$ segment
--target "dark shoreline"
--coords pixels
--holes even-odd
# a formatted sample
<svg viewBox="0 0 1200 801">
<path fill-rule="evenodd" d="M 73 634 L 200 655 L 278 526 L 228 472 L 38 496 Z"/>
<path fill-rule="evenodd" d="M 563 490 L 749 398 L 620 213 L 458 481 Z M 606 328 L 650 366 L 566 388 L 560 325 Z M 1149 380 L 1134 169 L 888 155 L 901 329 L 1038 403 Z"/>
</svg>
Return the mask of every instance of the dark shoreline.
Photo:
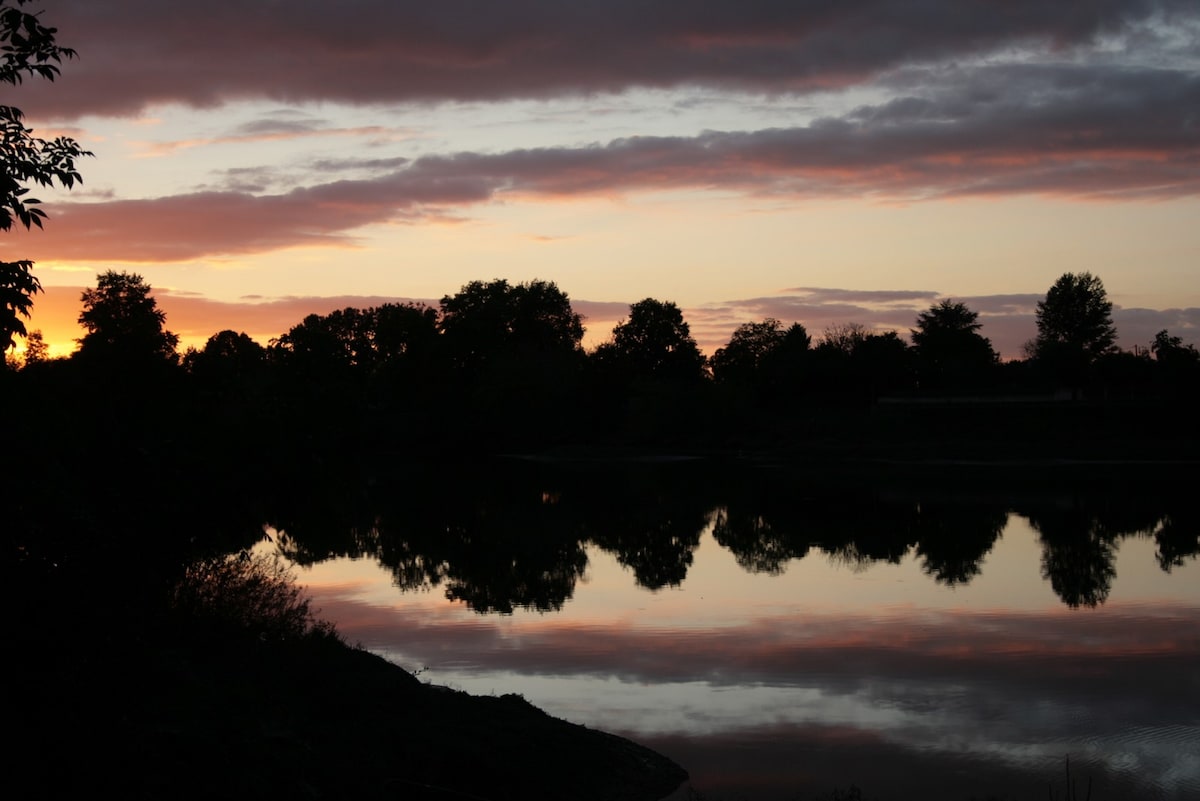
<svg viewBox="0 0 1200 801">
<path fill-rule="evenodd" d="M 434 799 L 449 801 L 558 801 L 654 801 L 671 793 L 687 779 L 687 772 L 664 757 L 628 740 L 551 717 L 516 695 L 474 696 L 425 683 L 381 657 L 333 641 L 209 648 L 134 645 L 127 652 L 83 655 L 79 666 L 49 658 L 24 683 L 14 719 L 22 725 L 8 780 L 27 799 L 112 794 L 123 798 Z"/>
</svg>

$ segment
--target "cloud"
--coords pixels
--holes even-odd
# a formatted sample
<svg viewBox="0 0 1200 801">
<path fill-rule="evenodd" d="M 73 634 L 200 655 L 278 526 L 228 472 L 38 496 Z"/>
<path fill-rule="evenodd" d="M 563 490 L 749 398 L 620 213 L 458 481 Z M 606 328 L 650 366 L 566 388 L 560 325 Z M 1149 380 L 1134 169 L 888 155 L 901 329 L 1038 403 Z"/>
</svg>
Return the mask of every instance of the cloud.
<svg viewBox="0 0 1200 801">
<path fill-rule="evenodd" d="M 1136 626 L 1112 617 L 1081 620 L 1068 613 L 1045 613 L 949 611 L 925 615 L 918 624 L 908 620 L 906 611 L 868 616 L 810 611 L 799 617 L 768 617 L 667 640 L 628 622 L 565 623 L 549 619 L 528 619 L 512 630 L 482 616 L 465 621 L 450 607 L 427 603 L 386 609 L 314 588 L 321 606 L 349 639 L 362 639 L 372 650 L 407 654 L 425 664 L 477 664 L 493 672 L 618 679 L 636 684 L 703 683 L 718 686 L 820 687 L 826 694 L 885 694 L 887 707 L 918 708 L 927 700 L 906 694 L 906 685 L 978 686 L 1010 698 L 1055 696 L 1060 704 L 1137 696 L 1142 704 L 1162 707 L 1153 717 L 1163 723 L 1186 721 L 1173 691 L 1197 655 L 1197 643 L 1179 630 L 1178 621 L 1195 612 L 1190 607 L 1162 608 L 1147 616 L 1132 608 L 1127 612 L 1140 618 Z M 1148 681 L 1132 689 L 1126 682 L 1131 662 L 1140 662 Z M 1078 665 L 1088 663 L 1091 683 L 1078 683 Z M 520 648 L 507 647 L 509 637 L 519 638 Z"/>
<path fill-rule="evenodd" d="M 317 163 L 316 178 L 330 169 L 361 170 L 358 177 L 300 186 L 280 194 L 255 194 L 245 189 L 263 185 L 258 181 L 231 184 L 243 190 L 199 192 L 156 198 L 56 204 L 50 207 L 55 236 L 32 245 L 37 259 L 172 261 L 215 255 L 245 254 L 298 246 L 353 244 L 352 230 L 373 223 L 446 219 L 458 209 L 504 200 L 546 200 L 664 190 L 721 190 L 793 200 L 852 197 L 889 201 L 1036 193 L 1082 199 L 1135 199 L 1191 197 L 1200 194 L 1200 76 L 1169 71 L 1113 69 L 1106 75 L 1060 67 L 1052 68 L 1003 68 L 979 85 L 932 91 L 934 100 L 888 102 L 803 126 L 752 131 L 710 131 L 691 136 L 640 136 L 615 139 L 603 144 L 428 155 L 410 161 L 394 156 Z M 991 84 L 1041 85 L 1047 91 L 997 96 Z"/>
<path fill-rule="evenodd" d="M 630 735 L 691 767 L 697 789 L 743 794 L 756 785 L 769 797 L 786 797 L 817 775 L 831 787 L 861 774 L 861 765 L 872 764 L 871 782 L 921 795 L 936 775 L 939 791 L 958 786 L 945 783 L 950 774 L 965 776 L 962 798 L 983 784 L 991 788 L 1028 786 L 1034 777 L 1060 771 L 1063 743 L 1089 743 L 1086 773 L 1102 772 L 1107 788 L 1131 781 L 1181 788 L 1196 786 L 1195 761 L 1180 762 L 1194 733 L 1192 669 L 1200 644 L 1178 625 L 1196 614 L 1188 604 L 1157 608 L 1108 604 L 1110 615 L 1081 618 L 1068 610 L 1038 611 L 872 609 L 869 614 L 808 608 L 794 614 L 769 614 L 672 638 L 626 618 L 562 621 L 552 616 L 464 616 L 462 610 L 417 594 L 391 604 L 360 601 L 357 588 L 309 587 L 343 635 L 409 665 L 425 666 L 433 682 L 478 679 L 478 687 L 497 682 L 533 694 L 532 701 L 585 724 Z M 603 693 L 604 703 L 577 702 L 580 694 Z M 929 772 L 914 780 L 914 765 L 928 765 Z M 971 770 L 946 771 L 946 761 Z"/>
<path fill-rule="evenodd" d="M 1119 345 L 1130 350 L 1135 344 L 1144 350 L 1149 348 L 1156 334 L 1163 330 L 1168 330 L 1172 335 L 1181 337 L 1185 344 L 1200 344 L 1200 308 L 1191 307 L 1159 310 L 1140 308 L 1114 308 L 1113 319 L 1119 334 Z"/>
<path fill-rule="evenodd" d="M 859 302 L 878 304 L 910 304 L 914 301 L 929 302 L 937 298 L 939 293 L 922 290 L 854 290 L 831 288 L 807 287 L 799 287 L 783 290 L 788 293 L 794 293 L 804 296 L 809 303 L 846 302 L 850 303 Z"/>
<path fill-rule="evenodd" d="M 243 126 L 239 132 L 216 137 L 156 142 L 137 142 L 131 143 L 142 157 L 154 158 L 166 156 L 187 149 L 222 145 L 285 141 L 306 138 L 349 136 L 382 138 L 395 134 L 393 130 L 383 126 L 365 126 L 354 128 L 338 128 L 316 127 L 311 124 L 298 121 L 289 123 L 267 120 L 258 120 Z"/>
<path fill-rule="evenodd" d="M 1195 24 L 1195 6 L 1171 0 L 1096 0 L 1082 5 L 1019 0 L 999 4 L 986 0 L 864 0 L 852 3 L 789 3 L 767 0 L 697 3 L 612 0 L 603 4 L 526 0 L 497 4 L 450 0 L 433 4 L 404 0 L 366 0 L 335 8 L 315 0 L 216 0 L 200 5 L 169 5 L 147 0 L 100 4 L 83 0 L 63 0 L 47 10 L 47 23 L 58 27 L 60 41 L 81 53 L 53 89 L 29 86 L 40 112 L 70 117 L 85 114 L 134 114 L 154 103 L 182 103 L 203 108 L 238 99 L 267 98 L 291 102 L 389 103 L 412 101 L 485 100 L 621 91 L 630 87 L 711 87 L 756 92 L 790 92 L 849 85 L 906 65 L 1048 51 L 1067 54 L 1105 44 L 1109 53 L 1121 48 L 1157 52 L 1181 45 L 1169 34 Z"/>
</svg>

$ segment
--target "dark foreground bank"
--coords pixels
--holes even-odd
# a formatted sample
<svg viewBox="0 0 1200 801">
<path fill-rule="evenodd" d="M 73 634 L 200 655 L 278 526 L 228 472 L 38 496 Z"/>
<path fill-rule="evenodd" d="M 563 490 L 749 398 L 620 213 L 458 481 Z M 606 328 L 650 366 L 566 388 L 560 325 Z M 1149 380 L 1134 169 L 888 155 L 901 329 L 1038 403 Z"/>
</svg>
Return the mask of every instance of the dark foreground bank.
<svg viewBox="0 0 1200 801">
<path fill-rule="evenodd" d="M 25 798 L 99 797 L 196 799 L 231 798 L 328 799 L 507 799 L 650 800 L 666 796 L 686 779 L 685 771 L 665 758 L 628 740 L 552 718 L 517 696 L 479 697 L 429 685 L 383 659 L 332 640 L 208 649 L 135 647 L 121 656 L 99 659 L 80 653 L 77 665 L 39 665 L 35 675 L 25 675 L 11 732 L 19 742 L 7 781 Z"/>
<path fill-rule="evenodd" d="M 625 739 L 552 718 L 516 695 L 478 697 L 425 683 L 402 668 L 347 644 L 319 615 L 279 561 L 243 552 L 194 560 L 180 572 L 116 549 L 105 559 L 99 545 L 115 532 L 106 526 L 93 529 L 91 560 L 51 559 L 31 546 L 17 551 L 25 557 L 6 564 L 6 609 L 14 623 L 6 640 L 5 758 L 2 776 L 5 798 L 240 799 L 412 799 L 416 801 L 650 801 L 664 797 L 687 780 L 686 771 L 660 755 Z"/>
</svg>

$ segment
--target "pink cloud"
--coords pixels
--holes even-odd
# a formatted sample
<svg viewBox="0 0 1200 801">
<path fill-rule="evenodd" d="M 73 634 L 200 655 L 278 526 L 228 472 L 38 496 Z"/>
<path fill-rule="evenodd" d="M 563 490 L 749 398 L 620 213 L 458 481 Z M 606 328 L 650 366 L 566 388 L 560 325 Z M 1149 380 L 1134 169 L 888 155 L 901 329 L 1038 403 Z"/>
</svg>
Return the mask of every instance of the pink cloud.
<svg viewBox="0 0 1200 801">
<path fill-rule="evenodd" d="M 29 249 L 34 259 L 169 261 L 315 245 L 351 246 L 354 230 L 373 223 L 443 219 L 454 210 L 507 199 L 545 200 L 666 189 L 719 189 L 797 199 L 849 196 L 905 200 L 939 197 L 1034 193 L 1081 198 L 1189 197 L 1200 193 L 1200 140 L 1188 130 L 1188 109 L 1200 107 L 1200 82 L 1178 82 L 1131 107 L 1120 98 L 1091 96 L 1097 112 L 1083 117 L 1114 118 L 1114 125 L 1084 136 L 1077 120 L 1052 120 L 1042 126 L 1052 145 L 1035 148 L 1014 133 L 1013 108 L 1002 107 L 935 124 L 922 120 L 872 128 L 861 121 L 862 113 L 805 127 L 744 132 L 708 132 L 692 137 L 632 137 L 596 146 L 523 149 L 494 154 L 470 153 L 423 157 L 410 162 L 375 159 L 373 176 L 319 183 L 278 194 L 257 194 L 247 191 L 207 191 L 157 198 L 57 204 L 49 208 L 54 236 L 35 239 Z M 1115 117 L 1137 115 L 1145 128 L 1127 131 Z M 1138 139 L 1159 149 L 1127 151 L 1116 146 Z M 1018 163 L 996 165 L 996 154 L 1020 155 Z M 1112 141 L 1113 148 L 1097 148 L 1099 139 Z"/>
</svg>

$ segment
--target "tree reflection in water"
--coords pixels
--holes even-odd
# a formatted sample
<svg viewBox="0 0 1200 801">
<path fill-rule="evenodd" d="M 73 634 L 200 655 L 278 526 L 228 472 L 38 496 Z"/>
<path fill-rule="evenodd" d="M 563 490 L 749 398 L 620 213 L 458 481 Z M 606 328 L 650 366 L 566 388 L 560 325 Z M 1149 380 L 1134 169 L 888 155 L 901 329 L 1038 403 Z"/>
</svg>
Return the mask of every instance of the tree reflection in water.
<svg viewBox="0 0 1200 801">
<path fill-rule="evenodd" d="M 630 570 L 639 586 L 655 591 L 684 583 L 702 535 L 711 525 L 713 537 L 748 572 L 777 574 L 815 550 L 858 571 L 878 562 L 894 564 L 913 553 L 930 579 L 949 587 L 965 586 L 980 575 L 985 558 L 1001 535 L 1011 512 L 1026 517 L 1041 539 L 1043 576 L 1069 607 L 1102 605 L 1112 589 L 1115 549 L 1124 537 L 1154 537 L 1160 566 L 1166 571 L 1200 554 L 1200 531 L 1183 482 L 1154 481 L 1115 493 L 1107 483 L 1088 480 L 1047 491 L 1046 484 L 1006 486 L 992 479 L 983 486 L 936 475 L 899 482 L 876 474 L 821 476 L 806 471 L 717 469 L 709 465 L 629 465 L 598 467 L 527 463 L 512 460 L 426 471 L 401 470 L 387 478 L 379 474 L 357 488 L 327 484 L 301 494 L 303 505 L 284 505 L 272 524 L 286 530 L 286 555 L 303 564 L 338 555 L 371 556 L 387 567 L 403 590 L 443 588 L 446 596 L 482 613 L 561 609 L 586 571 L 588 546 L 605 550 Z"/>
</svg>

